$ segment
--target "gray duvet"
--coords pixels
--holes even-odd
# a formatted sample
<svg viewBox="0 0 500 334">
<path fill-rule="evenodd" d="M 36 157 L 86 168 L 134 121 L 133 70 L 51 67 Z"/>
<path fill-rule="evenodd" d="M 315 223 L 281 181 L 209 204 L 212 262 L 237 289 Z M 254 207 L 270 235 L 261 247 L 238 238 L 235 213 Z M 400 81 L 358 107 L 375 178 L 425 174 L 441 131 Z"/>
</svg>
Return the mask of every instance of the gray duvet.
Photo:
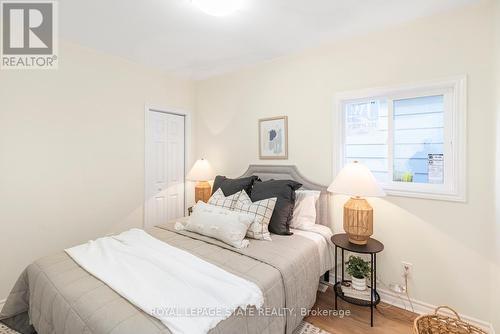
<svg viewBox="0 0 500 334">
<path fill-rule="evenodd" d="M 226 320 L 219 323 L 210 333 L 230 334 L 234 333 L 251 334 L 260 334 L 291 333 L 300 323 L 303 317 L 303 311 L 311 308 L 315 302 L 320 273 L 319 255 L 317 247 L 313 241 L 300 236 L 272 236 L 273 242 L 252 240 L 249 247 L 245 249 L 236 249 L 214 239 L 185 231 L 175 231 L 172 222 L 147 230 L 151 235 L 176 247 L 187 251 L 236 275 L 253 282 L 261 288 L 265 301 L 262 311 L 254 310 L 253 314 L 234 314 Z M 158 320 L 135 307 L 103 283 L 80 267 L 63 251 L 36 261 L 27 267 L 17 281 L 0 314 L 1 321 L 23 333 L 55 334 L 92 333 L 98 334 L 111 333 L 135 334 L 170 333 L 169 329 Z"/>
</svg>

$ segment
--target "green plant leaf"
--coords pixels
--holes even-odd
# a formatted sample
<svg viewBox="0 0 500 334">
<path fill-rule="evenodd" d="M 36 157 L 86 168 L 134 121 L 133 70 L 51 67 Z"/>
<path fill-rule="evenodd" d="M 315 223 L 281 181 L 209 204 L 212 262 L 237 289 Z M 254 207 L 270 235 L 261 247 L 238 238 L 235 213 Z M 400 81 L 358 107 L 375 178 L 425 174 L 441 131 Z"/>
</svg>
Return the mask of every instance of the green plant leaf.
<svg viewBox="0 0 500 334">
<path fill-rule="evenodd" d="M 360 279 L 367 278 L 370 276 L 371 269 L 370 266 L 370 262 L 365 260 L 358 256 L 355 256 L 351 255 L 346 263 L 347 267 L 346 268 L 346 272 L 353 277 Z"/>
</svg>

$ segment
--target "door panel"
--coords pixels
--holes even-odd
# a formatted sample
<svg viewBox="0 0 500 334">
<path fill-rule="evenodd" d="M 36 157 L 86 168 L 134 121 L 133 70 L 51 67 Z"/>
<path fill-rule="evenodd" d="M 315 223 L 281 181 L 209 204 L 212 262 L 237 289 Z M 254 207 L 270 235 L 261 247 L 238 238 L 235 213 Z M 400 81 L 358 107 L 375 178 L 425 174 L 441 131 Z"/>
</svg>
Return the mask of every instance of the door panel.
<svg viewBox="0 0 500 334">
<path fill-rule="evenodd" d="M 164 183 L 166 179 L 165 175 L 166 169 L 166 164 L 165 166 L 166 158 L 166 150 L 165 143 L 161 141 L 157 141 L 154 143 L 155 147 L 155 154 L 153 157 L 154 161 L 155 177 L 155 181 L 160 184 Z"/>
<path fill-rule="evenodd" d="M 145 226 L 148 227 L 157 225 L 183 216 L 185 210 L 184 206 L 185 144 L 184 134 L 185 124 L 185 117 L 177 115 L 149 110 L 146 119 L 146 158 L 145 193 L 146 197 L 145 206 Z"/>
</svg>

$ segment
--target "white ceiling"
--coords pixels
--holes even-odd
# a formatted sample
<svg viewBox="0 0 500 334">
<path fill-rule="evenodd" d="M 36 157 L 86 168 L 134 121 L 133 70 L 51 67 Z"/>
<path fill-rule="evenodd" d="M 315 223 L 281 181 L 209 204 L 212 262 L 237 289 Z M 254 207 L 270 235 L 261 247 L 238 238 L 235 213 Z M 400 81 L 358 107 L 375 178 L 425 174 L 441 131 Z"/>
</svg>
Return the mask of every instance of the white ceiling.
<svg viewBox="0 0 500 334">
<path fill-rule="evenodd" d="M 268 60 L 309 47 L 334 41 L 338 38 L 380 28 L 389 24 L 395 24 L 467 4 L 478 0 L 249 0 L 245 9 L 227 17 L 216 17 L 210 16 L 193 7 L 189 0 L 65 0 L 59 2 L 60 32 L 63 39 L 164 70 L 175 72 L 180 75 L 194 79 L 200 79 L 248 65 Z"/>
</svg>

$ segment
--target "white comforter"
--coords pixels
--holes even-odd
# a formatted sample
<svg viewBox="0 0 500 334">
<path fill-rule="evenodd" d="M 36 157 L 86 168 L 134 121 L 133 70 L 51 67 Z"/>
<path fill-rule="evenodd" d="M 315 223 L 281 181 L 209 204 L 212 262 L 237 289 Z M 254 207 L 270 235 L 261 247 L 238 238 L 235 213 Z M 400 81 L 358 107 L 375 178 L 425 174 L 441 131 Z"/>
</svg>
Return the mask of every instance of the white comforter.
<svg viewBox="0 0 500 334">
<path fill-rule="evenodd" d="M 315 224 L 307 229 L 290 229 L 294 234 L 303 236 L 315 242 L 318 248 L 319 254 L 319 260 L 321 269 L 321 273 L 325 273 L 325 272 L 333 269 L 335 265 L 334 260 L 334 249 L 335 247 L 330 239 L 333 235 L 331 229 L 323 225 Z"/>
<path fill-rule="evenodd" d="M 250 305 L 261 307 L 263 303 L 263 294 L 255 284 L 232 274 L 193 255 L 154 238 L 140 229 L 133 229 L 116 236 L 102 238 L 65 250 L 84 269 L 104 282 L 131 303 L 163 322 L 173 333 L 187 333 L 191 334 L 206 333 L 221 321 L 229 317 L 238 307 L 245 308 Z"/>
</svg>

